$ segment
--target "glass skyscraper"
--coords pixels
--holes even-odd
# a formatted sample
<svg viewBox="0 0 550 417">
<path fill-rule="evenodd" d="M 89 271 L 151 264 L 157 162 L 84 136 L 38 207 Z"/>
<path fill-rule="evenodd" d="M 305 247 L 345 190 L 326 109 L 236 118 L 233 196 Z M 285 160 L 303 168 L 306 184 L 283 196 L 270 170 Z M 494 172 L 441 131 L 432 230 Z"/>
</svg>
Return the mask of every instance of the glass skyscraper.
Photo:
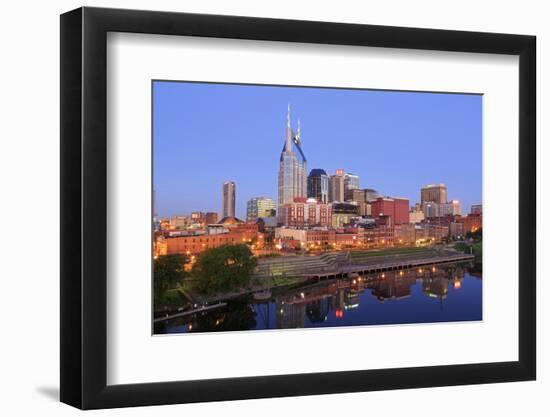
<svg viewBox="0 0 550 417">
<path fill-rule="evenodd" d="M 312 169 L 308 177 L 307 182 L 307 198 L 315 198 L 319 202 L 324 203 L 328 203 L 329 185 L 329 177 L 323 169 Z"/>
<path fill-rule="evenodd" d="M 296 133 L 292 131 L 290 120 L 290 105 L 288 111 L 285 143 L 280 156 L 279 172 L 278 177 L 278 212 L 281 213 L 280 209 L 282 205 L 294 202 L 295 197 L 306 198 L 307 192 L 307 188 L 306 159 L 301 147 L 301 137 L 300 124 L 298 120 L 298 128 Z"/>
</svg>

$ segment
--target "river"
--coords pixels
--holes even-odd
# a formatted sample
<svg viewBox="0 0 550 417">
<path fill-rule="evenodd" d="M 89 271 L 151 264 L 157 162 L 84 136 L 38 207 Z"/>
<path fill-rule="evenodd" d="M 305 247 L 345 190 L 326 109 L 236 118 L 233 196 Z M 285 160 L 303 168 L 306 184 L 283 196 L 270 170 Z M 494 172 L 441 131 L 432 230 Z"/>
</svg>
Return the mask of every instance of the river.
<svg viewBox="0 0 550 417">
<path fill-rule="evenodd" d="M 250 297 L 229 301 L 226 307 L 189 316 L 155 323 L 154 334 L 201 332 L 330 327 L 343 326 L 423 323 L 467 321 L 482 321 L 482 285 L 481 272 L 475 270 L 472 264 L 458 263 L 373 274 L 358 277 L 326 281 L 297 288 L 274 291 L 270 300 L 259 302 Z"/>
</svg>

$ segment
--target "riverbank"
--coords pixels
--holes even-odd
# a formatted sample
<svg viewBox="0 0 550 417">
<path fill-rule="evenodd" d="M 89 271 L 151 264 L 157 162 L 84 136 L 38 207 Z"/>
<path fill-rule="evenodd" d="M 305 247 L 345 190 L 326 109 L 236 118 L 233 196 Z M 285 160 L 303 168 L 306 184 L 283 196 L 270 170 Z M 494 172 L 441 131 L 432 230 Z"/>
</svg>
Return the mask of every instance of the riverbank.
<svg viewBox="0 0 550 417">
<path fill-rule="evenodd" d="M 253 277 L 249 286 L 222 293 L 203 295 L 186 288 L 186 293 L 193 309 L 199 306 L 206 306 L 267 291 L 273 294 L 314 282 L 323 279 L 345 278 L 356 273 L 366 273 L 397 269 L 404 269 L 422 266 L 429 266 L 447 262 L 467 261 L 473 257 L 449 248 L 391 248 L 393 249 L 346 252 L 331 252 L 313 256 L 295 256 L 271 258 L 259 261 L 256 273 Z"/>
</svg>

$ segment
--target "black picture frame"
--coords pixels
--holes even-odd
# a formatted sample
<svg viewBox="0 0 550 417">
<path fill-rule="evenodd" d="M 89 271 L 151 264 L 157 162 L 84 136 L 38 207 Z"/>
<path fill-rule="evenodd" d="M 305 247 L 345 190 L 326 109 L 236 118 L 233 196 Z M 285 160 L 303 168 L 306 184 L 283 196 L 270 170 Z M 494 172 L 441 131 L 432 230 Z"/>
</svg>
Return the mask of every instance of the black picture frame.
<svg viewBox="0 0 550 417">
<path fill-rule="evenodd" d="M 287 20 L 84 7 L 61 15 L 61 310 L 61 401 L 81 409 L 90 409 L 320 394 L 532 380 L 536 378 L 536 121 L 536 38 L 532 36 Z M 107 233 L 107 177 L 106 42 L 108 32 L 120 32 L 328 44 L 517 55 L 519 59 L 519 307 L 519 361 L 507 362 L 265 376 L 107 386 L 107 287 L 106 283 Z"/>
</svg>

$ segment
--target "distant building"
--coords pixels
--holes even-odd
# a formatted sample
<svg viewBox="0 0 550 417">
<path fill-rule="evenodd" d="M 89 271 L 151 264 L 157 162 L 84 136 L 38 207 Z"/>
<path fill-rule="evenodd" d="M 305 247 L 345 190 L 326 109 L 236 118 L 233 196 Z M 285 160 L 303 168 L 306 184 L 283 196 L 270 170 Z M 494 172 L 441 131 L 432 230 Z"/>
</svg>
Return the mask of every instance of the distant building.
<svg viewBox="0 0 550 417">
<path fill-rule="evenodd" d="M 365 200 L 368 202 L 372 202 L 376 200 L 376 199 L 380 197 L 380 195 L 376 190 L 367 188 L 365 190 L 364 188 L 365 194 Z"/>
<path fill-rule="evenodd" d="M 270 198 L 262 197 L 255 197 L 248 200 L 247 205 L 247 221 L 254 221 L 259 218 L 274 217 L 276 214 L 276 205 L 274 200 Z"/>
<path fill-rule="evenodd" d="M 228 181 L 223 184 L 222 193 L 222 217 L 234 217 L 235 213 L 236 187 L 234 181 Z"/>
<path fill-rule="evenodd" d="M 434 202 L 425 202 L 423 203 L 422 204 L 422 208 L 424 215 L 425 218 L 431 218 L 440 217 L 439 204 Z"/>
<path fill-rule="evenodd" d="M 346 189 L 345 192 L 345 201 L 365 202 L 367 201 L 366 198 L 366 190 L 362 189 Z"/>
<path fill-rule="evenodd" d="M 394 227 L 394 244 L 399 245 L 411 245 L 415 244 L 416 239 L 415 224 L 411 223 L 405 223 L 401 224 L 396 224 Z"/>
<path fill-rule="evenodd" d="M 358 209 L 358 215 L 361 216 L 371 216 L 372 214 L 372 206 L 370 203 L 366 202 L 359 202 L 357 203 Z"/>
<path fill-rule="evenodd" d="M 421 188 L 421 204 L 429 202 L 433 202 L 439 204 L 447 202 L 447 187 L 443 184 L 431 184 Z"/>
<path fill-rule="evenodd" d="M 307 162 L 301 146 L 301 136 L 300 125 L 298 121 L 298 129 L 296 133 L 292 131 L 290 119 L 290 105 L 288 109 L 285 143 L 280 156 L 278 179 L 278 203 L 279 221 L 282 221 L 282 212 L 281 208 L 288 204 L 293 204 L 295 198 L 306 198 L 307 194 L 307 173 L 306 169 Z"/>
<path fill-rule="evenodd" d="M 358 216 L 358 205 L 351 202 L 344 202 L 340 203 L 332 203 L 332 227 L 342 227 L 350 223 L 353 218 Z"/>
<path fill-rule="evenodd" d="M 184 228 L 189 224 L 190 224 L 191 220 L 188 216 L 172 216 L 169 220 L 169 224 L 168 228 L 171 229 L 179 229 Z"/>
<path fill-rule="evenodd" d="M 205 212 L 197 211 L 191 213 L 191 216 L 187 218 L 187 224 L 195 227 L 199 227 L 204 225 L 216 223 L 218 220 L 218 213 L 212 212 Z"/>
<path fill-rule="evenodd" d="M 359 216 L 370 216 L 372 212 L 371 202 L 376 200 L 379 196 L 375 190 L 369 189 L 350 189 L 345 191 L 345 202 L 353 202 L 357 203 Z"/>
<path fill-rule="evenodd" d="M 449 235 L 454 238 L 457 238 L 462 237 L 465 235 L 464 230 L 464 223 L 462 222 L 451 222 L 449 225 Z"/>
<path fill-rule="evenodd" d="M 409 223 L 418 223 L 422 222 L 425 219 L 424 212 L 421 210 L 414 209 L 409 212 Z"/>
<path fill-rule="evenodd" d="M 475 215 L 481 215 L 482 213 L 482 204 L 476 204 L 471 206 L 470 214 Z"/>
<path fill-rule="evenodd" d="M 329 177 L 323 169 L 312 169 L 308 177 L 307 182 L 307 198 L 315 198 L 318 202 L 325 203 L 325 204 L 329 202 Z"/>
<path fill-rule="evenodd" d="M 371 204 L 371 215 L 376 218 L 385 215 L 390 217 L 393 224 L 409 223 L 409 200 L 405 198 L 398 198 L 380 197 Z"/>
<path fill-rule="evenodd" d="M 450 216 L 461 215 L 461 205 L 459 200 L 452 200 L 452 201 L 444 203 L 439 204 L 439 216 L 443 217 L 446 216 Z"/>
<path fill-rule="evenodd" d="M 283 225 L 296 227 L 319 226 L 327 226 L 331 224 L 332 216 L 331 206 L 328 204 L 321 203 L 312 198 L 308 199 L 296 197 L 292 203 L 285 204 L 279 207 L 279 222 Z"/>
<path fill-rule="evenodd" d="M 366 227 L 359 228 L 359 238 L 361 243 L 367 248 L 382 247 L 390 247 L 394 245 L 394 228 L 388 223 L 390 222 L 385 220 L 383 221 L 379 221 L 375 224 L 370 224 Z"/>
<path fill-rule="evenodd" d="M 206 212 L 205 215 L 205 223 L 208 224 L 213 224 L 218 222 L 218 213 L 214 212 Z"/>
<path fill-rule="evenodd" d="M 329 183 L 329 202 L 344 202 L 345 198 L 345 178 L 343 169 L 337 169 L 335 175 L 330 176 Z"/>
<path fill-rule="evenodd" d="M 166 237 L 162 236 L 158 238 L 160 247 L 163 248 L 161 254 L 197 254 L 205 250 L 228 244 L 249 243 L 255 239 L 258 245 L 264 244 L 260 240 L 262 235 L 258 233 L 258 226 L 255 224 L 244 224 L 229 229 L 229 233 L 218 233 L 214 232 L 207 235 L 199 235 Z"/>
<path fill-rule="evenodd" d="M 430 240 L 439 241 L 445 237 L 449 236 L 449 227 L 431 223 L 423 223 L 415 225 L 416 236 L 416 240 Z"/>
<path fill-rule="evenodd" d="M 263 218 L 261 217 L 257 219 L 257 224 L 258 224 L 261 231 L 264 231 L 268 229 L 272 229 L 276 227 L 277 227 L 277 218 L 275 217 L 265 217 Z"/>
<path fill-rule="evenodd" d="M 481 228 L 482 228 L 482 215 L 473 215 L 469 215 L 464 217 L 459 218 L 457 221 L 463 223 L 464 230 L 464 234 L 468 233 L 469 232 L 474 232 Z"/>
<path fill-rule="evenodd" d="M 351 190 L 358 189 L 360 188 L 359 181 L 359 176 L 351 173 L 345 173 L 344 176 L 344 193 L 347 191 Z"/>
</svg>

